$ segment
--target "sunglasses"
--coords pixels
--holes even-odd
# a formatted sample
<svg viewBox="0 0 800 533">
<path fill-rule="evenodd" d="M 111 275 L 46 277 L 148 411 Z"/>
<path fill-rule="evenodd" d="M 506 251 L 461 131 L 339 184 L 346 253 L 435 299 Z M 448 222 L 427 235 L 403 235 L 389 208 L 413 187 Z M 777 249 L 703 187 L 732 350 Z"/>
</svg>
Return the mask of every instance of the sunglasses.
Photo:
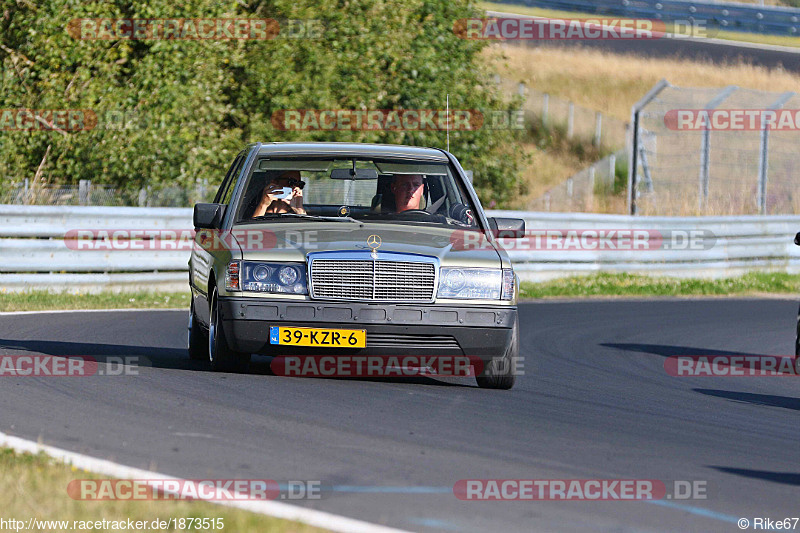
<svg viewBox="0 0 800 533">
<path fill-rule="evenodd" d="M 305 187 L 305 182 L 295 179 L 288 179 L 288 187 L 294 188 L 295 187 L 300 188 L 301 190 Z M 287 178 L 278 178 L 278 180 L 282 180 Z"/>
</svg>

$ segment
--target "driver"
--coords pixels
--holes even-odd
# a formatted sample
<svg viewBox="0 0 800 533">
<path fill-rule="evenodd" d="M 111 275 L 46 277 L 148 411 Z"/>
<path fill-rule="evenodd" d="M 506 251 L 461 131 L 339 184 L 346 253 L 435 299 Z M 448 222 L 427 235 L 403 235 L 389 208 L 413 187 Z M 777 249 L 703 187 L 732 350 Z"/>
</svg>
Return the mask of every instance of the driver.
<svg viewBox="0 0 800 533">
<path fill-rule="evenodd" d="M 396 211 L 398 213 L 409 210 L 419 210 L 424 188 L 424 177 L 420 174 L 398 174 L 393 177 L 390 189 L 393 194 L 395 199 Z"/>
<path fill-rule="evenodd" d="M 306 214 L 303 204 L 303 200 L 302 189 L 305 183 L 301 181 L 301 175 L 299 171 L 290 170 L 282 173 L 281 175 L 274 179 L 264 188 L 261 199 L 253 214 L 253 218 L 271 213 L 285 213 Z M 282 199 L 278 198 L 284 187 L 288 187 L 292 188 L 292 192 L 288 198 Z"/>
</svg>

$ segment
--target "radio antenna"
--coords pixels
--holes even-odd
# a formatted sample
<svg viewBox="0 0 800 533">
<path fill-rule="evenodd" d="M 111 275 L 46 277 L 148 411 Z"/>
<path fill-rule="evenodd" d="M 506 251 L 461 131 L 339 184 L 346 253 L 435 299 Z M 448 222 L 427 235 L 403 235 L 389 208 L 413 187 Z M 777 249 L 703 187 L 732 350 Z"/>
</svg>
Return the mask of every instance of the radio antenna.
<svg viewBox="0 0 800 533">
<path fill-rule="evenodd" d="M 449 141 L 450 118 L 449 105 L 449 92 L 446 97 L 446 139 L 447 151 L 450 152 Z"/>
</svg>

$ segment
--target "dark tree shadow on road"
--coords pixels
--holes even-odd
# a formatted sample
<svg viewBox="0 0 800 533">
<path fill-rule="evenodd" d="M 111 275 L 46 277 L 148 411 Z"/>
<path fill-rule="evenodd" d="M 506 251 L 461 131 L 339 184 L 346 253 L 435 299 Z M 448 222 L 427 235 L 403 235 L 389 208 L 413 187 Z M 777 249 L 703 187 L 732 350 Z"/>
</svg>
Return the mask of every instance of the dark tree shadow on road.
<svg viewBox="0 0 800 533">
<path fill-rule="evenodd" d="M 710 467 L 722 472 L 729 473 L 750 478 L 757 479 L 795 486 L 800 486 L 800 473 L 782 472 L 778 472 L 727 467 L 710 465 Z"/>
<path fill-rule="evenodd" d="M 182 369 L 198 369 L 202 364 L 189 360 L 185 349 L 175 348 L 138 346 L 98 343 L 90 343 L 63 341 L 0 339 L 0 353 L 21 351 L 36 354 L 50 355 L 59 357 L 78 356 L 88 356 L 94 358 L 98 363 L 119 362 L 120 358 L 139 361 L 139 366 L 153 366 L 161 368 Z"/>
<path fill-rule="evenodd" d="M 741 392 L 711 389 L 693 389 L 694 391 L 705 395 L 717 397 L 748 404 L 775 407 L 779 407 L 794 410 L 800 410 L 800 398 L 796 398 L 774 395 Z"/>
<path fill-rule="evenodd" d="M 0 339 L 0 355 L 9 352 L 25 352 L 31 354 L 41 354 L 55 357 L 88 356 L 100 363 L 137 367 L 153 367 L 157 368 L 212 372 L 207 362 L 189 360 L 186 348 L 156 347 L 59 341 Z M 420 376 L 408 376 L 410 377 L 362 378 L 353 377 L 341 378 L 286 378 L 290 379 L 335 379 L 341 381 L 372 381 L 390 383 L 402 383 L 412 385 L 421 385 L 471 387 L 464 383 L 456 383 Z M 253 356 L 249 374 L 260 375 L 274 375 L 270 368 L 270 358 Z"/>
<path fill-rule="evenodd" d="M 768 354 L 758 354 L 750 352 L 744 352 L 721 350 L 715 350 L 704 348 L 682 346 L 651 344 L 625 343 L 601 343 L 600 346 L 612 348 L 627 351 L 652 354 L 665 357 L 694 355 L 701 356 L 726 355 L 735 356 L 765 356 Z"/>
</svg>

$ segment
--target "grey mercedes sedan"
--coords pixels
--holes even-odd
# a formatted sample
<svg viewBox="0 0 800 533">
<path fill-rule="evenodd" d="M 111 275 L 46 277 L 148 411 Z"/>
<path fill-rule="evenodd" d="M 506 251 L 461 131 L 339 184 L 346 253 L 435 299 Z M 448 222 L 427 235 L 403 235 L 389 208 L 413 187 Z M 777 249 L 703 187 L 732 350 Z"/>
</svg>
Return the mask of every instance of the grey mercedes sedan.
<svg viewBox="0 0 800 533">
<path fill-rule="evenodd" d="M 518 279 L 497 236 L 514 238 L 524 233 L 524 220 L 486 217 L 474 189 L 456 158 L 445 150 L 404 146 L 348 143 L 259 143 L 248 146 L 233 160 L 213 203 L 194 205 L 195 241 L 189 265 L 192 302 L 189 317 L 188 347 L 190 358 L 209 361 L 214 371 L 247 372 L 252 355 L 344 358 L 358 356 L 394 356 L 467 357 L 480 387 L 508 389 L 514 385 L 519 351 L 517 307 Z"/>
</svg>

